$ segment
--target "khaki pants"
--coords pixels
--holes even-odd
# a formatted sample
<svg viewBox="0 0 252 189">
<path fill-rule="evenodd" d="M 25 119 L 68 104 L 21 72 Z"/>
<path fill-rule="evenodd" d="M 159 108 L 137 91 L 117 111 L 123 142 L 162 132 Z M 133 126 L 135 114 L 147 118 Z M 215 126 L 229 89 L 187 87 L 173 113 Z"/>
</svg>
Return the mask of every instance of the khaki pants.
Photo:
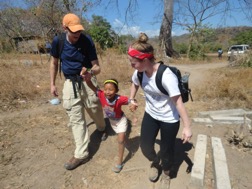
<svg viewBox="0 0 252 189">
<path fill-rule="evenodd" d="M 98 130 L 101 131 L 105 130 L 105 124 L 102 107 L 100 102 L 95 93 L 87 86 L 85 82 L 82 82 L 80 91 L 79 88 L 78 83 L 75 83 L 76 87 L 77 94 L 77 98 L 74 97 L 74 92 L 72 82 L 68 79 L 64 82 L 63 93 L 63 106 L 66 110 L 69 117 L 69 122 L 68 126 L 72 128 L 72 131 L 76 147 L 74 157 L 82 159 L 89 155 L 88 149 L 89 137 L 88 130 L 86 124 L 85 113 L 84 108 L 95 123 Z M 94 85 L 97 85 L 96 78 L 92 78 Z"/>
</svg>

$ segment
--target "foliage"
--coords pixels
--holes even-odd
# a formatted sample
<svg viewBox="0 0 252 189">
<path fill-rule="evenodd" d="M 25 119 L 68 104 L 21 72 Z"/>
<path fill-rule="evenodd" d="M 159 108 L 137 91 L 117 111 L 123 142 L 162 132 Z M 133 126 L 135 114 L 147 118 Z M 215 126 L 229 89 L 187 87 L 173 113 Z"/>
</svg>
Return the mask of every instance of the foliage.
<svg viewBox="0 0 252 189">
<path fill-rule="evenodd" d="M 182 54 L 186 54 L 188 49 L 188 44 L 182 43 L 173 43 L 174 48 L 178 53 Z"/>
<path fill-rule="evenodd" d="M 251 31 L 242 32 L 235 36 L 230 42 L 232 44 L 247 44 L 251 46 L 252 44 L 252 31 L 250 30 Z"/>
<path fill-rule="evenodd" d="M 207 25 L 203 25 L 200 23 L 198 23 L 198 26 L 191 31 L 189 32 L 191 33 L 190 38 L 189 46 L 187 50 L 187 54 L 188 58 L 195 60 L 200 59 L 205 59 L 206 57 L 205 53 L 207 52 L 207 48 L 206 48 L 209 41 L 210 40 L 214 39 L 215 34 L 213 29 L 209 28 Z"/>
<path fill-rule="evenodd" d="M 120 35 L 122 36 L 118 36 L 116 41 L 115 42 L 115 48 L 117 48 L 119 52 L 119 53 L 124 54 L 126 53 L 128 48 L 128 44 L 134 40 L 134 37 L 131 35 Z"/>
<path fill-rule="evenodd" d="M 0 53 L 6 52 L 9 53 L 13 50 L 13 46 L 11 44 L 8 40 L 9 39 L 4 38 L 6 39 L 2 38 L 0 38 Z"/>
<path fill-rule="evenodd" d="M 116 36 L 114 32 L 111 28 L 111 26 L 109 22 L 107 22 L 107 20 L 100 16 L 93 15 L 92 18 L 92 22 L 87 32 L 91 35 L 95 42 L 99 43 L 101 48 L 104 49 L 110 48 L 113 46 L 114 42 L 114 40 Z"/>
<path fill-rule="evenodd" d="M 219 43 L 214 41 L 215 42 L 210 42 L 206 44 L 206 52 L 217 52 L 219 48 L 222 49 L 223 49 L 223 44 Z"/>
<path fill-rule="evenodd" d="M 206 57 L 205 53 L 204 46 L 203 46 L 200 44 L 192 44 L 191 49 L 190 47 L 189 58 L 192 60 L 204 60 Z"/>
<path fill-rule="evenodd" d="M 224 28 L 220 28 L 216 29 L 210 28 L 206 27 L 208 28 L 202 28 L 202 31 L 201 31 L 194 36 L 197 36 L 199 40 L 193 40 L 195 41 L 193 50 L 191 50 L 192 55 L 190 55 L 195 61 L 196 56 L 195 47 L 195 45 L 200 46 L 201 46 L 203 52 L 206 53 L 216 53 L 219 48 L 223 49 L 225 52 L 229 46 L 228 41 L 228 39 L 232 39 L 229 43 L 236 44 L 239 42 L 233 42 L 237 35 L 238 36 L 247 36 L 249 32 L 251 35 L 251 27 L 240 27 Z M 181 36 L 177 36 L 173 37 L 173 46 L 175 50 L 181 54 L 186 54 L 186 53 L 188 49 L 188 43 L 187 43 L 189 36 L 189 34 L 185 34 Z M 202 56 L 199 56 L 200 59 L 202 59 Z M 246 44 L 248 43 L 243 42 Z"/>
</svg>

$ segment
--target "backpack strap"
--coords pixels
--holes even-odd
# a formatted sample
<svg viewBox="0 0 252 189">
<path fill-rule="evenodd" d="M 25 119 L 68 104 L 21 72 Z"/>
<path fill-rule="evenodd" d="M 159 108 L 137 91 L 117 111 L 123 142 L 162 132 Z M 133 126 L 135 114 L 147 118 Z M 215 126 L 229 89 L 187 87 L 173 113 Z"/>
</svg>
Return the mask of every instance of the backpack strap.
<svg viewBox="0 0 252 189">
<path fill-rule="evenodd" d="M 63 50 L 64 44 L 64 42 L 66 38 L 66 33 L 60 33 L 58 37 L 59 39 L 58 47 L 59 57 L 60 59 L 60 56 Z"/>
<path fill-rule="evenodd" d="M 160 64 L 157 71 L 156 78 L 155 77 L 156 84 L 158 88 L 163 94 L 168 95 L 168 93 L 164 88 L 162 84 L 162 80 L 163 72 L 167 69 L 165 68 L 169 67 L 164 64 L 162 63 L 164 62 L 159 62 Z"/>
<path fill-rule="evenodd" d="M 60 75 L 61 78 L 61 69 L 62 65 L 61 54 L 63 50 L 64 44 L 66 37 L 66 33 L 60 33 L 58 36 L 59 41 L 58 42 L 57 49 L 59 56 L 60 61 L 58 70 Z"/>
<path fill-rule="evenodd" d="M 141 88 L 142 87 L 143 73 L 144 72 L 137 72 L 137 76 L 140 83 Z"/>
<path fill-rule="evenodd" d="M 156 78 L 155 77 L 156 84 L 158 88 L 163 94 L 168 95 L 168 93 L 164 88 L 162 85 L 162 79 L 163 73 L 168 66 L 164 65 L 165 64 L 161 61 L 157 62 L 160 63 L 160 64 L 157 71 Z M 142 87 L 143 73 L 144 72 L 137 72 L 137 76 L 139 80 L 140 84 L 141 88 Z"/>
</svg>

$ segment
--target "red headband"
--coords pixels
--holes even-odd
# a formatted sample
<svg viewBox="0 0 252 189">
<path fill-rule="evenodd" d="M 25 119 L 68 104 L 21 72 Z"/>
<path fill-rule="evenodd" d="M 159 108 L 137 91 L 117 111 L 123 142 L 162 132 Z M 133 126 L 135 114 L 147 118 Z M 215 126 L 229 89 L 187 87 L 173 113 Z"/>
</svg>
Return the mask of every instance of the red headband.
<svg viewBox="0 0 252 189">
<path fill-rule="evenodd" d="M 145 53 L 144 53 L 132 48 L 133 47 L 129 47 L 128 54 L 129 55 L 132 57 L 143 60 L 145 58 L 151 59 L 155 56 L 153 54 Z"/>
</svg>

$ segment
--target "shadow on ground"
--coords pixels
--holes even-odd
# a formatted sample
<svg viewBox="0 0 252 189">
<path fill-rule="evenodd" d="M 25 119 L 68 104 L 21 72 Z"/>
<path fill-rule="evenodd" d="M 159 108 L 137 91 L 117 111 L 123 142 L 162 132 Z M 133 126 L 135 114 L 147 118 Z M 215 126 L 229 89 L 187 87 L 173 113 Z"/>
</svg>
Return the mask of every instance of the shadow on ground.
<svg viewBox="0 0 252 189">
<path fill-rule="evenodd" d="M 172 178 L 176 178 L 179 171 L 180 167 L 184 161 L 186 162 L 187 166 L 186 170 L 185 170 L 187 174 L 191 173 L 192 167 L 193 167 L 193 163 L 191 159 L 189 157 L 188 153 L 193 147 L 193 145 L 194 144 L 186 142 L 184 145 L 182 140 L 178 138 L 176 138 L 175 145 L 175 152 L 174 163 L 172 167 L 171 168 L 170 173 L 170 177 Z M 159 146 L 160 144 L 160 140 L 158 139 L 157 138 L 156 142 Z M 160 154 L 160 152 L 157 153 Z"/>
</svg>

